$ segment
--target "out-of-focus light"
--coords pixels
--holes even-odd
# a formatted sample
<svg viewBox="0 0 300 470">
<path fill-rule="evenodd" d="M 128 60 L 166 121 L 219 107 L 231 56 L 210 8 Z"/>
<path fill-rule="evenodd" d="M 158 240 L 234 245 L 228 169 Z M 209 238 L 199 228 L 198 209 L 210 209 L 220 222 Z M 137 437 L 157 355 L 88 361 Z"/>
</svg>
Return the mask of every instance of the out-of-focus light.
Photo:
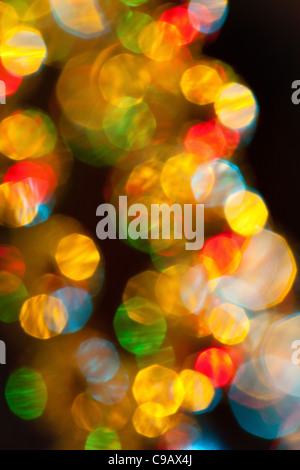
<svg viewBox="0 0 300 470">
<path fill-rule="evenodd" d="M 170 428 L 162 437 L 159 443 L 158 448 L 160 450 L 193 450 L 197 449 L 197 445 L 200 439 L 201 435 L 201 431 L 194 420 L 189 417 L 185 415 L 178 415 L 177 419 L 175 419 Z"/>
<path fill-rule="evenodd" d="M 188 8 L 190 20 L 194 28 L 200 31 L 205 34 L 210 34 L 215 32 L 219 30 L 222 26 L 226 19 L 228 12 L 228 0 L 191 0 Z"/>
<path fill-rule="evenodd" d="M 18 77 L 9 73 L 4 67 L 1 60 L 0 61 L 0 80 L 4 82 L 5 84 L 5 92 L 4 94 L 1 88 L 0 91 L 0 98 L 3 98 L 7 96 L 13 95 L 18 89 L 22 82 L 22 77 Z"/>
<path fill-rule="evenodd" d="M 113 377 L 107 381 L 101 382 L 93 380 L 88 380 L 88 384 L 90 392 L 94 399 L 104 404 L 109 406 L 114 405 L 121 402 L 125 397 L 129 387 L 129 377 L 124 367 L 121 366 Z"/>
<path fill-rule="evenodd" d="M 168 61 L 174 58 L 179 52 L 180 33 L 175 25 L 162 21 L 153 22 L 145 26 L 142 30 L 139 36 L 139 46 L 144 55 L 153 60 L 160 62 Z"/>
<path fill-rule="evenodd" d="M 92 303 L 90 297 L 88 293 L 82 289 L 77 288 L 73 287 L 66 287 L 55 291 L 57 292 L 52 293 L 52 296 L 58 298 L 64 305 L 68 313 L 68 319 L 67 323 L 62 332 L 63 334 L 72 333 L 76 332 L 83 328 L 89 319 L 92 313 L 93 308 Z"/>
<path fill-rule="evenodd" d="M 231 380 L 234 370 L 232 361 L 229 355 L 225 350 L 218 348 L 210 348 L 200 353 L 199 354 L 195 362 L 195 370 L 209 377 L 214 387 L 220 387 L 224 386 Z"/>
<path fill-rule="evenodd" d="M 40 32 L 34 29 L 25 29 L 21 26 L 10 31 L 5 37 L 1 47 L 1 58 L 3 65 L 8 72 L 19 77 L 23 77 L 38 72 L 46 59 L 47 55 L 47 49 Z"/>
<path fill-rule="evenodd" d="M 250 239 L 246 241 L 242 251 L 242 256 L 241 261 L 237 270 L 233 276 L 224 276 L 218 280 L 218 290 L 221 295 L 229 301 L 251 310 L 261 310 L 280 303 L 287 295 L 291 288 L 297 272 L 297 269 L 294 257 L 285 239 L 270 231 L 265 229 L 260 232 L 253 235 Z"/>
<path fill-rule="evenodd" d="M 232 304 L 224 303 L 214 309 L 209 316 L 208 322 L 214 337 L 222 343 L 230 345 L 241 343 L 247 335 L 249 330 L 249 320 L 244 309 Z"/>
<path fill-rule="evenodd" d="M 170 416 L 162 416 L 161 405 L 154 403 L 144 403 L 137 407 L 132 420 L 135 430 L 140 434 L 149 438 L 153 438 L 158 437 L 165 433 L 168 429 L 170 425 Z"/>
<path fill-rule="evenodd" d="M 242 429 L 256 436 L 266 439 L 275 439 L 290 434 L 298 429 L 300 413 L 299 398 L 277 391 L 264 373 L 264 369 L 259 359 L 250 361 L 242 365 L 237 371 L 230 389 L 229 394 L 230 404 L 235 417 Z"/>
<path fill-rule="evenodd" d="M 181 88 L 184 95 L 188 101 L 200 105 L 205 105 L 214 103 L 217 99 L 223 86 L 223 81 L 216 69 L 203 64 L 200 64 L 192 67 L 185 71 L 181 80 Z"/>
<path fill-rule="evenodd" d="M 224 210 L 226 219 L 232 230 L 241 235 L 245 236 L 249 236 L 262 230 L 267 222 L 268 216 L 268 210 L 262 198 L 256 193 L 248 191 L 239 191 L 230 195 L 226 201 Z"/>
<path fill-rule="evenodd" d="M 117 351 L 113 344 L 106 340 L 98 338 L 92 338 L 82 343 L 79 348 L 76 356 L 79 367 L 84 376 L 91 382 L 105 382 L 111 379 L 119 369 L 120 361 Z"/>
<path fill-rule="evenodd" d="M 0 134 L 1 138 L 0 147 L 1 152 L 8 157 L 14 160 L 24 160 L 30 158 L 39 158 L 53 151 L 57 141 L 57 132 L 50 118 L 43 112 L 32 110 L 16 111 L 8 117 L 2 120 L 0 127 Z"/>
<path fill-rule="evenodd" d="M 226 275 L 234 274 L 240 263 L 242 256 L 240 246 L 234 238 L 225 234 L 221 234 L 207 240 L 201 251 L 201 259 L 208 273 L 210 279 L 214 279 Z"/>
<path fill-rule="evenodd" d="M 33 221 L 37 214 L 40 200 L 39 195 L 39 191 L 36 191 L 36 187 L 30 179 L 18 182 L 8 182 L 0 185 L 0 223 L 13 228 L 25 226 Z"/>
<path fill-rule="evenodd" d="M 212 151 L 207 147 L 200 157 L 196 155 L 183 153 L 170 158 L 166 162 L 161 173 L 161 185 L 166 195 L 173 201 L 184 203 L 193 203 L 195 199 L 193 192 L 193 188 L 191 184 L 199 166 L 204 161 L 213 158 Z M 197 200 L 203 200 L 209 193 L 213 185 L 214 179 L 214 175 L 212 169 L 205 165 L 201 174 L 198 175 L 199 180 L 201 177 L 201 188 L 199 183 L 197 190 Z"/>
<path fill-rule="evenodd" d="M 184 398 L 184 389 L 180 377 L 172 370 L 158 365 L 154 365 L 140 371 L 136 376 L 132 390 L 135 398 L 139 405 L 149 403 L 159 405 L 154 414 L 158 417 L 168 416 L 175 413 L 181 405 Z"/>
<path fill-rule="evenodd" d="M 9 169 L 4 178 L 3 182 L 22 181 L 31 181 L 32 186 L 35 186 L 35 190 L 38 192 L 37 197 L 40 203 L 49 200 L 53 193 L 56 188 L 57 182 L 56 176 L 54 172 L 50 166 L 44 163 L 38 164 L 31 162 L 20 162 Z"/>
<path fill-rule="evenodd" d="M 40 373 L 30 368 L 24 367 L 17 370 L 10 375 L 6 384 L 5 391 L 5 397 L 10 410 L 19 417 L 24 420 L 32 420 L 38 418 L 43 414 L 47 401 L 47 388 Z"/>
<path fill-rule="evenodd" d="M 93 399 L 89 392 L 85 392 L 78 395 L 77 396 L 74 401 L 71 409 L 72 415 L 77 426 L 90 432 L 102 427 L 106 427 L 114 431 L 121 429 L 127 424 L 132 411 L 132 407 L 129 399 L 126 397 L 119 403 L 112 406 L 105 405 Z"/>
<path fill-rule="evenodd" d="M 181 298 L 186 308 L 192 313 L 197 313 L 201 311 L 205 302 L 206 298 L 208 294 L 208 283 L 207 274 L 202 265 L 188 268 L 183 276 L 181 281 L 180 292 Z"/>
<path fill-rule="evenodd" d="M 121 450 L 121 445 L 117 434 L 109 429 L 107 428 L 98 428 L 90 433 L 86 441 L 85 450 Z"/>
<path fill-rule="evenodd" d="M 202 157 L 203 155 L 207 154 L 207 146 L 212 150 L 212 158 L 214 159 L 226 157 L 230 157 L 237 147 L 239 143 L 240 139 L 239 133 L 237 131 L 226 128 L 217 121 L 213 120 L 192 126 L 187 133 L 184 142 L 185 147 L 187 151 L 198 155 Z"/>
<path fill-rule="evenodd" d="M 216 99 L 214 104 L 216 113 L 221 123 L 230 128 L 239 130 L 243 130 L 253 124 L 258 112 L 258 106 L 255 97 L 249 88 L 237 83 L 229 83 L 219 90 L 219 94 Z"/>
<path fill-rule="evenodd" d="M 28 292 L 21 280 L 12 274 L 1 272 L 0 275 L 1 288 L 0 301 L 0 321 L 6 323 L 10 323 L 18 321 L 20 312 L 23 304 L 28 298 Z M 8 275 L 9 279 L 6 279 Z"/>
<path fill-rule="evenodd" d="M 152 17 L 144 13 L 138 11 L 134 11 L 130 10 L 122 17 L 117 27 L 117 33 L 120 40 L 124 47 L 135 53 L 142 53 L 138 43 L 138 39 L 140 34 L 144 27 L 153 22 Z"/>
<path fill-rule="evenodd" d="M 60 240 L 55 253 L 55 259 L 62 274 L 71 279 L 78 281 L 90 278 L 95 272 L 100 261 L 100 254 L 94 242 L 90 238 L 80 234 L 72 234 Z"/>
<path fill-rule="evenodd" d="M 39 295 L 29 299 L 23 304 L 20 315 L 20 323 L 25 332 L 31 336 L 45 340 L 55 336 L 62 332 L 67 323 L 68 315 L 62 302 L 57 298 L 45 295 Z"/>
<path fill-rule="evenodd" d="M 17 247 L 9 245 L 2 244 L 0 247 L 0 272 L 9 272 L 21 278 L 24 276 L 26 265 L 25 267 L 25 262 L 21 252 Z M 2 294 L 1 290 L 0 291 Z"/>
<path fill-rule="evenodd" d="M 135 7 L 139 6 L 148 2 L 150 0 L 120 0 L 125 4 L 129 6 L 134 7 Z"/>
<path fill-rule="evenodd" d="M 299 343 L 300 325 L 300 314 L 298 313 L 284 318 L 274 323 L 267 332 L 262 346 L 261 355 L 261 359 L 267 372 L 268 376 L 275 385 L 277 389 L 295 397 L 300 397 Z"/>
<path fill-rule="evenodd" d="M 103 127 L 109 141 L 115 146 L 124 150 L 138 150 L 144 148 L 150 143 L 156 128 L 156 121 L 150 109 L 146 103 L 142 102 L 134 105 L 131 98 L 122 99 L 121 107 L 109 106 L 106 111 L 103 122 Z"/>
<path fill-rule="evenodd" d="M 216 160 L 216 161 L 204 163 L 198 167 L 191 181 L 191 186 L 196 200 L 200 199 L 201 200 L 203 196 L 203 175 L 207 174 L 209 171 L 213 171 L 214 179 L 211 190 L 204 200 L 206 208 L 214 208 L 223 207 L 229 195 L 236 191 L 245 189 L 245 182 L 241 173 L 237 166 L 223 160 Z"/>
<path fill-rule="evenodd" d="M 70 33 L 83 38 L 91 38 L 99 36 L 105 33 L 108 29 L 107 25 L 99 4 L 94 0 L 50 0 L 52 11 L 56 20 L 60 26 Z"/>
<path fill-rule="evenodd" d="M 203 411 L 208 409 L 214 397 L 214 388 L 209 378 L 205 375 L 196 371 L 190 370 L 183 370 L 179 375 L 183 385 L 185 392 L 184 398 L 181 406 L 191 412 L 196 412 Z"/>
<path fill-rule="evenodd" d="M 198 15 L 193 15 L 193 12 L 189 12 L 187 6 L 175 7 L 165 11 L 160 18 L 160 21 L 169 23 L 174 25 L 177 29 L 179 33 L 179 45 L 185 45 L 189 44 L 194 41 L 197 36 L 200 29 L 200 21 L 197 16 Z M 193 22 L 192 24 L 191 17 L 193 17 Z"/>
<path fill-rule="evenodd" d="M 129 107 L 142 101 L 148 86 L 150 83 L 150 76 L 145 66 L 144 62 L 141 58 L 128 54 L 121 54 L 109 59 L 103 66 L 99 78 L 99 84 L 104 98 L 113 105 L 121 107 Z M 135 74 L 135 80 L 130 79 Z M 111 80 L 113 76 L 115 80 Z"/>
<path fill-rule="evenodd" d="M 139 356 L 152 354 L 160 347 L 164 340 L 167 327 L 166 322 L 160 309 L 156 304 L 148 300 L 138 297 L 134 297 L 121 305 L 117 311 L 114 320 L 114 327 L 118 340 L 123 348 Z"/>
</svg>

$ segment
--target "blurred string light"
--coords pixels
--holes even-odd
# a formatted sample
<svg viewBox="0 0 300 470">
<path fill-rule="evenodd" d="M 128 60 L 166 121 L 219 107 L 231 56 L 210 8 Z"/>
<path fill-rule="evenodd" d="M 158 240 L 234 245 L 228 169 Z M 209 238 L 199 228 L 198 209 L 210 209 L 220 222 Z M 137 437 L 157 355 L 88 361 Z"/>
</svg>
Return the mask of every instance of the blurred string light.
<svg viewBox="0 0 300 470">
<path fill-rule="evenodd" d="M 7 71 L 3 65 L 2 60 L 0 60 L 0 73 L 1 79 L 5 84 L 5 91 L 4 93 L 1 89 L 0 94 L 0 98 L 2 98 L 14 94 L 22 83 L 22 77 L 19 77 L 11 74 Z"/>
<path fill-rule="evenodd" d="M 107 428 L 99 428 L 90 433 L 86 441 L 85 450 L 121 450 L 120 442 L 116 433 Z"/>
<path fill-rule="evenodd" d="M 254 94 L 229 65 L 204 55 L 205 44 L 216 39 L 229 11 L 227 0 L 194 0 L 180 4 L 140 0 L 40 0 L 36 2 L 0 2 L 0 80 L 5 82 L 6 105 L 0 108 L 0 222 L 8 235 L 0 247 L 0 322 L 18 323 L 35 348 L 29 357 L 25 350 L 20 366 L 8 377 L 4 395 L 9 409 L 23 420 L 42 418 L 60 448 L 109 450 L 155 448 L 162 450 L 194 450 L 226 448 L 213 423 L 201 428 L 201 415 L 216 409 L 226 393 L 234 417 L 243 430 L 267 440 L 282 438 L 278 448 L 300 448 L 299 427 L 300 371 L 291 360 L 291 345 L 299 336 L 299 314 L 293 314 L 293 284 L 298 270 L 287 240 L 273 231 L 271 216 L 263 197 L 248 186 L 240 168 L 244 149 L 253 135 L 260 109 Z M 129 204 L 205 204 L 206 240 L 200 252 L 188 252 L 173 230 L 169 240 L 123 240 L 134 248 L 150 254 L 151 266 L 127 280 L 111 326 L 105 310 L 98 303 L 105 276 L 105 256 L 90 234 L 76 219 L 55 213 L 71 175 L 73 157 L 96 168 L 111 167 L 103 191 L 106 202 L 117 203 L 119 195 L 127 195 Z M 45 110 L 24 106 L 23 93 L 37 94 L 48 65 L 56 68 L 58 77 Z"/>
<path fill-rule="evenodd" d="M 32 420 L 41 416 L 45 408 L 47 401 L 47 389 L 42 377 L 37 371 L 26 367 L 24 367 L 17 370 L 10 375 L 7 382 L 5 390 L 5 395 L 7 403 L 11 411 L 20 418 L 27 420 Z"/>
<path fill-rule="evenodd" d="M 228 0 L 196 0 L 190 2 L 188 8 L 190 21 L 194 28 L 199 30 L 205 34 L 210 34 L 215 32 L 219 30 L 223 24 L 227 16 L 228 12 Z"/>
<path fill-rule="evenodd" d="M 57 247 L 55 258 L 58 266 L 62 274 L 71 279 L 77 281 L 79 281 L 90 278 L 95 272 L 100 261 L 100 255 L 93 241 L 88 237 L 78 234 L 73 234 L 61 239 Z"/>
<path fill-rule="evenodd" d="M 82 0 L 74 2 L 73 0 L 50 0 L 51 8 L 57 22 L 67 31 L 80 37 L 87 38 L 96 37 L 106 32 L 107 28 L 103 14 L 99 5 L 95 0 Z"/>
<path fill-rule="evenodd" d="M 20 77 L 31 75 L 39 71 L 47 57 L 47 50 L 46 45 L 39 31 L 32 29 L 25 29 L 20 26 L 7 33 L 2 40 L 1 49 L 1 60 L 6 70 L 13 75 Z"/>
</svg>

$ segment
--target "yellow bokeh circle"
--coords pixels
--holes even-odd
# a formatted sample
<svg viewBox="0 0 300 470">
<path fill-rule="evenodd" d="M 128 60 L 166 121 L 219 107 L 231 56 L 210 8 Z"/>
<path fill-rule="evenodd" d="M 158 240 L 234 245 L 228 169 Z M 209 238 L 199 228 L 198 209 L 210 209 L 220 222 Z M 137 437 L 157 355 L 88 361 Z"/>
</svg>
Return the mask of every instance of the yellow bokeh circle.
<svg viewBox="0 0 300 470">
<path fill-rule="evenodd" d="M 179 376 L 181 380 L 184 387 L 185 393 L 184 400 L 181 406 L 191 412 L 198 412 L 206 410 L 210 405 L 214 397 L 214 388 L 211 382 L 207 376 L 196 371 L 192 370 L 183 370 Z"/>
<path fill-rule="evenodd" d="M 203 64 L 201 64 L 190 68 L 184 72 L 181 81 L 181 89 L 186 99 L 191 102 L 200 105 L 206 105 L 215 102 L 223 85 L 223 81 L 216 69 Z"/>
<path fill-rule="evenodd" d="M 168 416 L 175 413 L 181 405 L 184 395 L 184 388 L 178 374 L 172 370 L 159 365 L 154 365 L 141 370 L 137 375 L 133 387 L 133 393 L 136 400 L 140 405 L 147 403 L 158 405 L 152 412 L 158 417 Z"/>
<path fill-rule="evenodd" d="M 33 74 L 39 71 L 47 56 L 47 49 L 44 41 L 39 31 L 32 28 L 25 28 L 20 26 L 10 31 L 5 38 L 1 46 L 1 59 L 4 66 L 11 74 L 22 77 Z"/>
<path fill-rule="evenodd" d="M 68 315 L 62 302 L 57 298 L 43 294 L 30 298 L 23 304 L 20 315 L 20 322 L 22 327 L 27 334 L 40 339 L 48 339 L 61 333 L 65 326 L 68 320 Z"/>
<path fill-rule="evenodd" d="M 231 83 L 224 86 L 221 90 L 214 104 L 216 113 L 221 123 L 230 128 L 239 130 L 249 127 L 255 120 L 258 110 L 258 106 L 255 97 L 249 88 L 237 83 Z"/>
<path fill-rule="evenodd" d="M 208 319 L 209 328 L 216 339 L 222 343 L 229 345 L 232 345 L 240 343 L 245 339 L 249 331 L 250 325 L 247 315 L 244 309 L 233 304 L 225 303 L 214 308 Z"/>
<path fill-rule="evenodd" d="M 55 255 L 55 259 L 62 274 L 75 281 L 81 281 L 90 278 L 95 272 L 98 266 L 100 259 L 100 254 L 94 242 L 89 237 L 79 234 L 73 234 L 63 238 L 58 244 Z"/>
<path fill-rule="evenodd" d="M 230 195 L 226 201 L 224 210 L 226 219 L 232 229 L 237 233 L 244 236 L 250 236 L 262 230 L 266 223 L 268 218 L 268 210 L 262 198 L 256 193 L 248 191 L 239 191 Z"/>
</svg>

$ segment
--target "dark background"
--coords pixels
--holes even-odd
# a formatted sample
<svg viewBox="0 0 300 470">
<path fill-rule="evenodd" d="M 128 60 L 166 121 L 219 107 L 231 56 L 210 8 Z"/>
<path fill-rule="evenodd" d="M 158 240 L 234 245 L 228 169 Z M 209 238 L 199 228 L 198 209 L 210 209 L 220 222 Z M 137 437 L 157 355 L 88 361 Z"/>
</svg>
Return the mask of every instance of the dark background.
<svg viewBox="0 0 300 470">
<path fill-rule="evenodd" d="M 300 213 L 299 182 L 300 160 L 300 107 L 291 103 L 291 83 L 300 78 L 300 5 L 298 0 L 229 0 L 229 15 L 216 42 L 206 47 L 205 54 L 228 62 L 244 78 L 256 95 L 260 108 L 258 126 L 253 139 L 246 151 L 246 157 L 254 175 L 256 188 L 263 196 L 269 207 L 277 231 L 286 237 L 297 258 L 299 251 L 300 229 L 299 217 Z M 25 338 L 15 325 L 3 325 L 1 329 L 1 338 L 7 344 L 7 366 L 0 366 L 0 449 L 46 449 L 52 447 L 51 437 L 46 430 L 42 431 L 39 422 L 26 423 L 20 420 L 9 411 L 4 398 L 4 387 L 9 374 L 16 366 L 17 360 L 23 349 L 30 347 L 30 338 Z M 96 208 L 103 201 L 102 190 L 108 171 L 93 168 L 75 160 L 70 186 L 64 202 L 59 207 L 60 212 L 78 218 L 94 235 L 97 221 L 95 214 Z M 101 247 L 106 261 L 106 278 L 101 306 L 112 318 L 121 301 L 122 291 L 128 279 L 149 266 L 148 255 L 133 250 L 120 242 L 107 240 Z M 229 449 L 269 449 L 271 443 L 244 432 L 238 425 L 225 400 L 214 412 L 200 417 L 199 422 L 205 428 L 206 423 L 213 425 L 215 432 Z M 42 73 L 41 83 L 36 105 L 47 108 L 49 95 L 57 77 L 56 71 L 46 67 Z M 107 322 L 100 327 L 113 336 L 111 324 Z M 18 346 L 10 347 L 11 337 L 19 338 Z M 84 186 L 84 199 L 79 190 Z"/>
</svg>

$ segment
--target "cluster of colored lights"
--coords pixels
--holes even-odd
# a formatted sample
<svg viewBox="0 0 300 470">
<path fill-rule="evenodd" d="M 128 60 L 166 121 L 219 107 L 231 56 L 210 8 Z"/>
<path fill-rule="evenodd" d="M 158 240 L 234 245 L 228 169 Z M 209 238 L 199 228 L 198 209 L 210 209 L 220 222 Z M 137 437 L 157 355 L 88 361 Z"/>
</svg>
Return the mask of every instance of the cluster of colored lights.
<svg viewBox="0 0 300 470">
<path fill-rule="evenodd" d="M 232 412 L 240 426 L 249 433 L 270 440 L 281 438 L 280 448 L 300 447 L 299 424 L 300 371 L 291 361 L 291 343 L 300 336 L 300 314 L 291 315 L 293 307 L 292 288 L 297 270 L 293 254 L 284 238 L 272 231 L 268 210 L 262 196 L 247 186 L 236 161 L 254 132 L 259 109 L 254 95 L 229 65 L 203 54 L 206 42 L 215 39 L 228 14 L 228 0 L 192 0 L 177 6 L 154 0 L 16 0 L 0 3 L 0 79 L 6 83 L 7 105 L 0 107 L 0 223 L 10 236 L 10 243 L 0 244 L 0 322 L 20 324 L 24 334 L 31 336 L 34 354 L 22 358 L 19 368 L 10 375 L 5 390 L 7 405 L 14 414 L 25 420 L 40 418 L 51 431 L 57 448 L 117 449 L 153 448 L 175 450 L 227 447 L 219 440 L 217 428 L 202 429 L 200 414 L 212 412 L 227 393 Z M 130 239 L 123 242 L 149 254 L 149 269 L 129 279 L 113 321 L 115 337 L 110 338 L 87 325 L 91 315 L 104 316 L 98 299 L 105 275 L 103 254 L 79 221 L 55 212 L 57 200 L 61 199 L 71 173 L 73 157 L 97 168 L 112 167 L 103 192 L 108 203 L 115 203 L 121 195 L 127 195 L 129 204 L 205 204 L 206 240 L 201 251 L 186 251 L 184 241 L 171 234 L 170 240 Z M 47 64 L 60 70 L 47 111 L 19 107 L 18 98 Z M 190 109 L 200 117 L 191 121 Z"/>
</svg>

